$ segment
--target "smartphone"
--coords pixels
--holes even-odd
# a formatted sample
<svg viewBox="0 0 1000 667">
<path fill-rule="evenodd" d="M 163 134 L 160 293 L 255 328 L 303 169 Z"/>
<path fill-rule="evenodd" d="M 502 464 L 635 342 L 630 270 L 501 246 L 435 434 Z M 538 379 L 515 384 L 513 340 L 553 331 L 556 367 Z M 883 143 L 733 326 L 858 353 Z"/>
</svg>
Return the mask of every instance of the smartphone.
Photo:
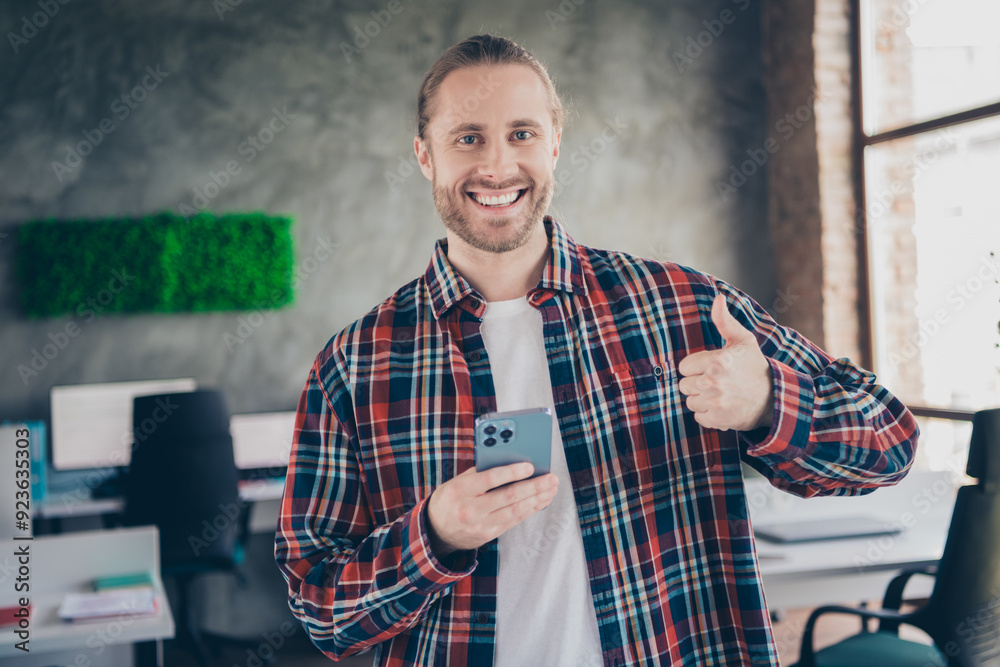
<svg viewBox="0 0 1000 667">
<path fill-rule="evenodd" d="M 477 417 L 475 425 L 475 463 L 477 471 L 484 471 L 496 467 L 519 462 L 530 462 L 534 467 L 533 478 L 550 472 L 552 429 L 552 409 L 545 407 L 503 412 L 486 413 Z"/>
</svg>

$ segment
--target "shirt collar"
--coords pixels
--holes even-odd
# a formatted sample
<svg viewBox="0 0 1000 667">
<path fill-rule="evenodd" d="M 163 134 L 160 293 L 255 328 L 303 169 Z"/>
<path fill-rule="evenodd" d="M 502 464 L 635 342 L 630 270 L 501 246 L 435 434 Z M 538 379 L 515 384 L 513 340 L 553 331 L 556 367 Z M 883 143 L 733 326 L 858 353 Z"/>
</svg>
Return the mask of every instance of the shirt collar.
<svg viewBox="0 0 1000 667">
<path fill-rule="evenodd" d="M 550 216 L 544 216 L 543 223 L 549 242 L 549 254 L 537 287 L 541 289 L 558 290 L 583 295 L 587 293 L 580 260 L 579 248 L 560 223 Z M 451 307 L 470 296 L 481 301 L 481 297 L 453 267 L 447 257 L 447 238 L 437 239 L 434 252 L 424 277 L 433 305 L 435 317 L 440 319 Z M 483 304 L 473 305 L 470 310 L 477 311 Z"/>
</svg>

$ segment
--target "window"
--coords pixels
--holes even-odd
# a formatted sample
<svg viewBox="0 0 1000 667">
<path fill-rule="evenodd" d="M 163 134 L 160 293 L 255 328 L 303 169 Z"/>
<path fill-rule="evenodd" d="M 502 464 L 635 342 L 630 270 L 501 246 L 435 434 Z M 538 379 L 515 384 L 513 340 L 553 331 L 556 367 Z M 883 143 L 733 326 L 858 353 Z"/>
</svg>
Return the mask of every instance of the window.
<svg viewBox="0 0 1000 667">
<path fill-rule="evenodd" d="M 1000 406 L 1000 88 L 1000 4 L 993 0 L 857 0 L 859 180 L 865 237 L 873 367 L 881 382 L 919 415 L 924 436 L 918 456 L 919 468 L 964 471 L 971 411 Z"/>
</svg>

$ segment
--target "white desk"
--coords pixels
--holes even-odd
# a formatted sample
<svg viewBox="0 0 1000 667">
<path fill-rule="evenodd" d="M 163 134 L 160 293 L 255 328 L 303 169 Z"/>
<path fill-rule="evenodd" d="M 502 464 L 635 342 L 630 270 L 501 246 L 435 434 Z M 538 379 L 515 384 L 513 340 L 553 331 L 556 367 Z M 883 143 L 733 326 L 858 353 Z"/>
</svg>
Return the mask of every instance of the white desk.
<svg viewBox="0 0 1000 667">
<path fill-rule="evenodd" d="M 811 607 L 834 603 L 881 599 L 889 580 L 901 569 L 934 565 L 941 557 L 954 504 L 955 490 L 946 473 L 912 473 L 896 486 L 879 489 L 866 496 L 801 499 L 776 490 L 764 480 L 747 480 L 746 486 L 752 524 L 758 525 L 849 516 L 870 515 L 888 524 L 903 524 L 904 531 L 897 535 L 821 541 L 788 545 L 757 539 L 759 562 L 768 606 L 772 609 Z M 934 581 L 928 577 L 914 577 L 906 588 L 907 598 L 925 597 L 929 593 Z"/>
<path fill-rule="evenodd" d="M 0 630 L 0 662 L 20 664 L 39 658 L 71 664 L 94 664 L 111 649 L 119 649 L 139 642 L 160 641 L 174 636 L 174 622 L 159 574 L 158 530 L 154 525 L 110 530 L 89 531 L 37 537 L 33 540 L 16 543 L 30 545 L 30 592 L 31 610 L 29 654 L 14 648 L 18 640 L 13 629 Z M 66 593 L 91 591 L 94 578 L 148 571 L 152 575 L 159 611 L 154 617 L 132 618 L 126 610 L 115 619 L 90 622 L 66 623 L 57 618 L 57 610 Z M 0 598 L 8 605 L 14 592 L 13 585 L 5 585 Z M 51 654 L 64 652 L 57 658 Z"/>
<path fill-rule="evenodd" d="M 866 496 L 801 499 L 775 489 L 764 479 L 747 480 L 746 487 L 751 519 L 755 525 L 852 515 L 872 515 L 891 523 L 902 522 L 907 512 L 912 516 L 912 525 L 896 536 L 814 542 L 795 545 L 780 545 L 759 539 L 757 545 L 761 572 L 768 604 L 773 609 L 808 607 L 831 603 L 881 598 L 888 581 L 901 569 L 936 564 L 942 554 L 954 500 L 954 491 L 946 473 L 912 473 L 896 486 L 879 489 Z M 122 498 L 84 499 L 56 494 L 34 505 L 39 518 L 58 518 L 120 512 L 123 506 Z M 243 480 L 239 484 L 240 497 L 248 503 L 281 499 L 284 479 Z M 931 578 L 915 577 L 907 588 L 907 595 L 914 597 L 930 593 Z M 269 515 L 263 523 L 269 528 L 276 522 Z"/>
<path fill-rule="evenodd" d="M 94 499 L 81 494 L 77 489 L 71 491 L 50 493 L 44 500 L 33 503 L 34 517 L 44 519 L 53 519 L 121 513 L 124 508 L 124 499 L 120 497 Z M 281 499 L 284 486 L 284 478 L 259 478 L 261 479 L 241 480 L 238 484 L 240 498 L 247 502 Z"/>
</svg>

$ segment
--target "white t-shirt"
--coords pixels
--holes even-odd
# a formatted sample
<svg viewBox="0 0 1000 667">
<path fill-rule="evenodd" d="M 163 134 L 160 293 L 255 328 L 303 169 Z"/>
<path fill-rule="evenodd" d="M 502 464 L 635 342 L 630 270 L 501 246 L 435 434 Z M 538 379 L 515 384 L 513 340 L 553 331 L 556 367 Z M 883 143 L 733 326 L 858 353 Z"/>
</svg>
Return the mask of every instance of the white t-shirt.
<svg viewBox="0 0 1000 667">
<path fill-rule="evenodd" d="M 545 665 L 549 667 L 596 667 L 602 665 L 598 626 L 589 584 L 577 511 L 558 424 L 553 418 L 551 469 L 559 478 L 558 492 L 550 505 L 499 536 L 499 567 L 497 587 L 497 622 L 494 664 L 498 667 L 522 667 L 526 665 Z M 493 376 L 498 411 L 545 407 L 555 408 L 544 345 L 542 315 L 523 298 L 487 303 L 481 329 Z"/>
</svg>

